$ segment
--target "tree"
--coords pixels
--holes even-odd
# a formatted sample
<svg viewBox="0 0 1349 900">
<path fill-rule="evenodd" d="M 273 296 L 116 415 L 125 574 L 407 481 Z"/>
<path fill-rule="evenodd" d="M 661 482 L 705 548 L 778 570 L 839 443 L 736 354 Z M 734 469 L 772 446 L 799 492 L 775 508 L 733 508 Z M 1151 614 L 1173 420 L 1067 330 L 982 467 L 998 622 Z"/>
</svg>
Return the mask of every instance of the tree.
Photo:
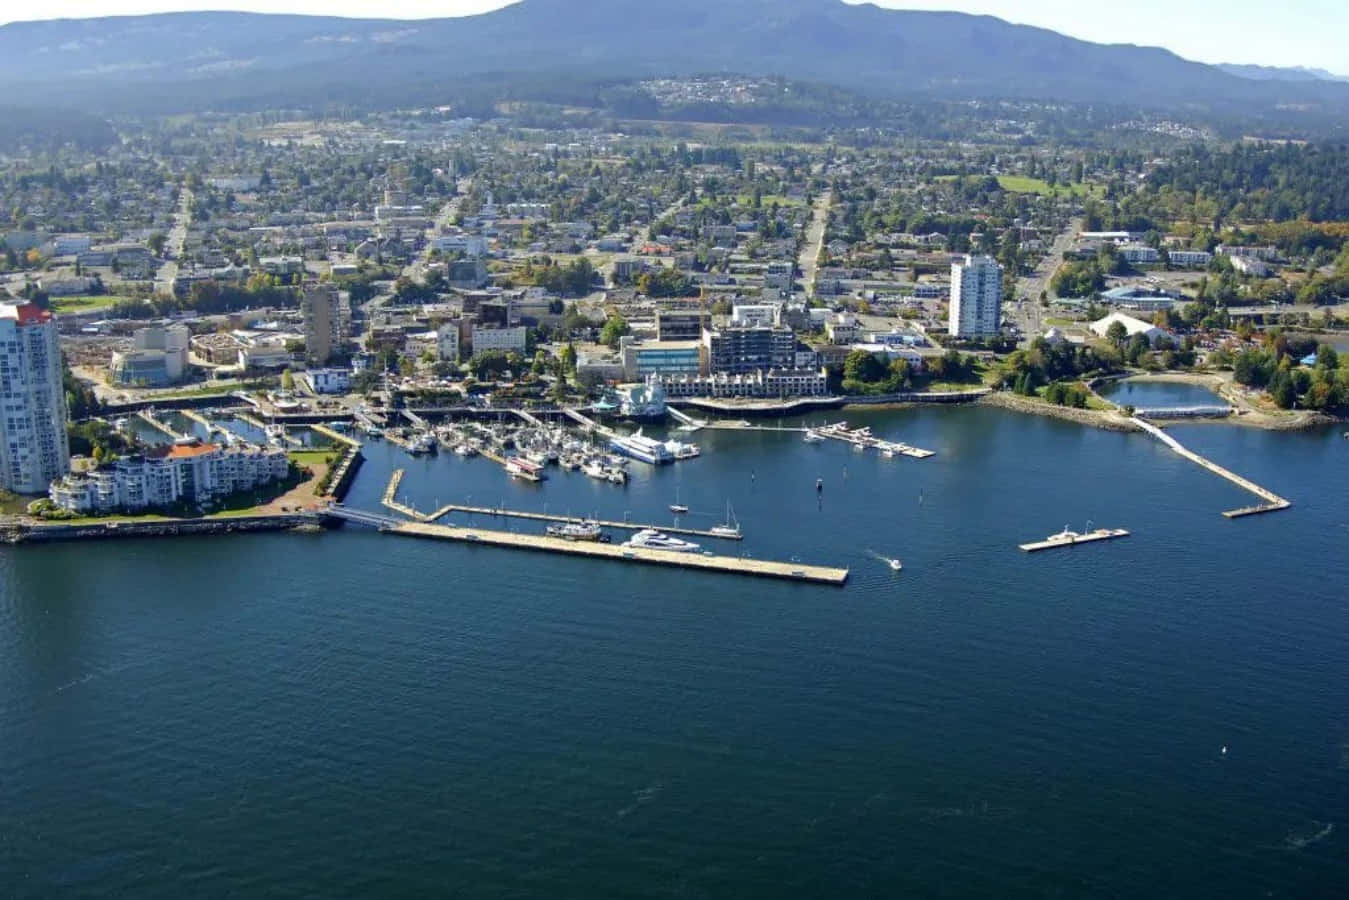
<svg viewBox="0 0 1349 900">
<path fill-rule="evenodd" d="M 1106 337 L 1114 346 L 1119 347 L 1123 346 L 1128 337 L 1128 331 L 1126 326 L 1120 321 L 1116 321 L 1111 323 L 1106 332 Z"/>
<path fill-rule="evenodd" d="M 571 375 L 576 372 L 577 362 L 577 353 L 574 346 L 570 342 L 564 346 L 560 352 L 560 356 L 562 371 L 566 374 Z"/>
<path fill-rule="evenodd" d="M 280 386 L 283 391 L 293 391 L 295 386 L 294 375 L 288 367 L 281 373 L 280 380 Z"/>
<path fill-rule="evenodd" d="M 1268 389 L 1271 398 L 1277 406 L 1283 409 L 1291 409 L 1296 401 L 1296 395 L 1292 379 L 1288 372 L 1278 368 L 1270 379 Z"/>
<path fill-rule="evenodd" d="M 156 231 L 150 235 L 147 242 L 149 247 L 155 256 L 162 257 L 167 240 L 167 236 L 164 233 Z"/>
<path fill-rule="evenodd" d="M 629 325 L 621 316 L 614 314 L 607 320 L 600 333 L 600 342 L 612 348 L 618 347 L 621 337 L 629 333 Z"/>
</svg>

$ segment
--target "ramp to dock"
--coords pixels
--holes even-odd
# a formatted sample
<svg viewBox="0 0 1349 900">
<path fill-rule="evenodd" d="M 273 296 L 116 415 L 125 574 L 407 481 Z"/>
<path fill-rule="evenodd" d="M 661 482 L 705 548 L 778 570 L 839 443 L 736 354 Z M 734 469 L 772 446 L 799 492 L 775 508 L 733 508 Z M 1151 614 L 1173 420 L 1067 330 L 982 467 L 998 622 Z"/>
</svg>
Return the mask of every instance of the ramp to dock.
<svg viewBox="0 0 1349 900">
<path fill-rule="evenodd" d="M 384 529 L 386 533 L 404 536 L 436 539 L 501 547 L 560 553 L 578 556 L 631 562 L 841 586 L 847 581 L 849 571 L 845 569 L 735 557 L 672 552 L 610 544 L 570 541 L 564 539 L 489 530 L 436 525 L 419 522 L 408 522 Z"/>
<path fill-rule="evenodd" d="M 1179 455 L 1257 496 L 1265 502 L 1253 506 L 1224 511 L 1223 515 L 1228 518 L 1237 518 L 1286 509 L 1291 506 L 1291 502 L 1277 495 L 1184 447 L 1180 442 L 1155 425 L 1136 416 L 1130 420 L 1142 429 L 1164 443 Z"/>
</svg>

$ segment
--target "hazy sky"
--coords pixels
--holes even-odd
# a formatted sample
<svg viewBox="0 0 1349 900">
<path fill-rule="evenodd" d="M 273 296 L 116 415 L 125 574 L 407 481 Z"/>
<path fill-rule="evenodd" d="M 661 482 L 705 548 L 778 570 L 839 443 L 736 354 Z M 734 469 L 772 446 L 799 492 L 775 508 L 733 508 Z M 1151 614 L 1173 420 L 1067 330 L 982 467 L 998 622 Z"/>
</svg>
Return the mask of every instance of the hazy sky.
<svg viewBox="0 0 1349 900">
<path fill-rule="evenodd" d="M 1290 0 L 1272 5 L 1264 0 L 1136 0 L 1115 4 L 1076 0 L 883 0 L 879 4 L 898 8 L 948 9 L 991 14 L 1011 21 L 1040 26 L 1093 41 L 1164 46 L 1188 58 L 1208 62 L 1237 62 L 1287 66 L 1305 65 L 1349 75 L 1349 46 L 1343 37 L 1349 32 L 1349 4 L 1341 0 Z M 198 9 L 238 9 L 263 12 L 286 12 L 359 17 L 432 17 L 475 13 L 506 5 L 505 0 L 403 0 L 395 5 L 362 0 L 47 0 L 39 6 L 10 2 L 0 3 L 0 22 L 24 18 L 80 17 Z"/>
</svg>

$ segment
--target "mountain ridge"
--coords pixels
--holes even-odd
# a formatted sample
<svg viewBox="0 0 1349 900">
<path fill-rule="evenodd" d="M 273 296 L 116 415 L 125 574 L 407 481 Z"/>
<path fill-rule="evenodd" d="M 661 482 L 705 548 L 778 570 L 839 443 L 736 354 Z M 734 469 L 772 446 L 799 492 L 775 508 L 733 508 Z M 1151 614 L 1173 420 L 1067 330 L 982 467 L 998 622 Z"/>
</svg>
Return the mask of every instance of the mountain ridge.
<svg viewBox="0 0 1349 900">
<path fill-rule="evenodd" d="M 1034 26 L 1012 24 L 995 17 L 952 12 L 906 11 L 827 0 L 685 0 L 676 7 L 625 0 L 595 0 L 580 5 L 564 0 L 523 0 L 497 10 L 463 17 L 409 20 L 219 12 L 188 12 L 11 23 L 0 27 L 0 86 L 79 106 L 133 107 L 155 101 L 167 111 L 216 106 L 243 107 L 292 99 L 296 105 L 315 103 L 433 102 L 436 84 L 488 73 L 592 72 L 621 77 L 677 76 L 717 71 L 819 82 L 886 96 L 1130 104 L 1162 109 L 1310 107 L 1349 111 L 1349 85 L 1319 80 L 1256 79 L 1184 59 L 1163 48 L 1087 42 Z"/>
</svg>

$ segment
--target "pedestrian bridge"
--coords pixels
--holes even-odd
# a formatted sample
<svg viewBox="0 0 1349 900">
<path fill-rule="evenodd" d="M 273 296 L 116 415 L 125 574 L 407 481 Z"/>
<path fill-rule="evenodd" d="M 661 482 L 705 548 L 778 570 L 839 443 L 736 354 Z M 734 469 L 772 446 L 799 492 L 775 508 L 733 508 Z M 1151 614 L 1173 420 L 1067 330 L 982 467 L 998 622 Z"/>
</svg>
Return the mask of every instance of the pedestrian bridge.
<svg viewBox="0 0 1349 900">
<path fill-rule="evenodd" d="M 1194 406 L 1135 408 L 1135 415 L 1141 418 L 1164 419 L 1195 418 L 1223 418 L 1232 415 L 1233 408 L 1226 405 L 1198 405 Z"/>
<path fill-rule="evenodd" d="M 391 516 L 355 509 L 338 504 L 331 504 L 322 510 L 322 515 L 348 522 L 378 528 L 392 528 L 404 523 L 406 521 Z"/>
</svg>

